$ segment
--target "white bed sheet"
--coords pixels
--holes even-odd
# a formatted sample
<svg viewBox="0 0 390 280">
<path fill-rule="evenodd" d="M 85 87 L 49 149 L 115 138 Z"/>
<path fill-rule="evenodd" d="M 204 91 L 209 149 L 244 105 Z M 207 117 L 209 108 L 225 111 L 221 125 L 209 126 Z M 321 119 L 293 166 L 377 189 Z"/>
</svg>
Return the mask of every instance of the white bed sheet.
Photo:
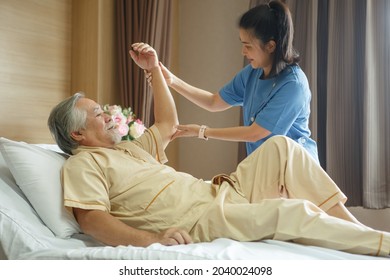
<svg viewBox="0 0 390 280">
<path fill-rule="evenodd" d="M 77 234 L 68 239 L 57 238 L 45 225 L 38 216 L 16 184 L 0 153 L 0 259 L 67 259 L 79 260 L 92 259 L 103 259 L 118 260 L 123 259 L 146 260 L 229 260 L 307 260 L 311 259 L 330 260 L 346 259 L 353 260 L 364 259 L 362 260 L 386 259 L 382 258 L 353 254 L 322 248 L 272 240 L 267 240 L 259 242 L 238 242 L 233 240 L 221 238 L 212 242 L 175 246 L 164 246 L 160 244 L 154 244 L 146 248 L 127 246 L 120 246 L 116 247 L 104 246 L 83 234 Z"/>
</svg>

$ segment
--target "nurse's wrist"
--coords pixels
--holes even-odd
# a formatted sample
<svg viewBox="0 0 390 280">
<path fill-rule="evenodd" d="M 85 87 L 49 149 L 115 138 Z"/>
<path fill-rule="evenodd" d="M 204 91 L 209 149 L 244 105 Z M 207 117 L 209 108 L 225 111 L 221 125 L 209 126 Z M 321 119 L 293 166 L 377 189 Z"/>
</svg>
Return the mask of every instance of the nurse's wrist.
<svg viewBox="0 0 390 280">
<path fill-rule="evenodd" d="M 205 134 L 206 130 L 208 127 L 204 125 L 201 125 L 198 133 L 198 138 L 205 140 L 208 140 L 208 138 Z"/>
</svg>

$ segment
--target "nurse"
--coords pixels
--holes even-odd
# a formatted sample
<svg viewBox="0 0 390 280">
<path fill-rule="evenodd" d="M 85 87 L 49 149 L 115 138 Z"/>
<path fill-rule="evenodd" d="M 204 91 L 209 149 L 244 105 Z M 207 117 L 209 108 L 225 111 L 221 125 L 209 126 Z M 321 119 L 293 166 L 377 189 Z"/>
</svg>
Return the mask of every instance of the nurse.
<svg viewBox="0 0 390 280">
<path fill-rule="evenodd" d="M 246 142 L 247 156 L 269 138 L 275 135 L 284 135 L 289 137 L 300 144 L 318 161 L 317 143 L 310 137 L 311 133 L 308 124 L 310 112 L 311 93 L 306 75 L 298 65 L 299 57 L 292 44 L 293 40 L 293 26 L 290 12 L 286 5 L 278 1 L 272 1 L 268 4 L 263 4 L 255 7 L 243 14 L 239 21 L 239 36 L 242 43 L 242 53 L 249 62 L 237 75 L 216 94 L 190 85 L 171 73 L 166 67 L 160 64 L 167 82 L 170 87 L 195 104 L 211 112 L 227 110 L 233 106 L 242 106 L 244 126 L 224 128 L 213 128 L 203 125 L 179 125 L 175 138 L 196 136 L 206 140 L 210 138 L 231 141 Z"/>
</svg>

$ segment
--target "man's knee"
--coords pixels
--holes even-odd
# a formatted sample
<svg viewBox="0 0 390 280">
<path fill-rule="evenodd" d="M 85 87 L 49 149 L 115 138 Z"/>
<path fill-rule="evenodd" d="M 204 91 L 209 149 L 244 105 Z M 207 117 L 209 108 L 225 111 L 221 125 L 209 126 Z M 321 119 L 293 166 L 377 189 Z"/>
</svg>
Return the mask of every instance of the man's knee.
<svg viewBox="0 0 390 280">
<path fill-rule="evenodd" d="M 264 149 L 271 149 L 271 147 L 277 147 L 280 151 L 280 149 L 284 150 L 288 148 L 289 146 L 297 144 L 293 141 L 293 140 L 286 136 L 282 135 L 276 135 L 271 137 L 265 141 L 263 145 L 262 145 Z"/>
<path fill-rule="evenodd" d="M 299 145 L 294 141 L 288 137 L 281 135 L 276 135 L 271 137 L 252 153 L 248 158 L 259 157 L 259 156 L 268 158 L 271 157 L 274 159 L 279 158 L 286 158 L 290 156 L 292 150 Z"/>
<path fill-rule="evenodd" d="M 276 135 L 271 137 L 264 143 L 270 142 L 268 143 L 272 144 L 270 143 L 275 143 L 284 145 L 292 143 L 294 144 L 295 142 L 290 138 L 284 135 Z"/>
</svg>

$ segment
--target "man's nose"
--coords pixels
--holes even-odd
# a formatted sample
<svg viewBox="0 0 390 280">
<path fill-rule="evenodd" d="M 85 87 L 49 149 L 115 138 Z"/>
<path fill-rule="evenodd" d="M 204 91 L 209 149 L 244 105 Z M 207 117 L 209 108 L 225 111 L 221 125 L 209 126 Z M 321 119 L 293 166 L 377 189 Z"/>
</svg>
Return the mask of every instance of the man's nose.
<svg viewBox="0 0 390 280">
<path fill-rule="evenodd" d="M 112 121 L 112 116 L 106 113 L 104 114 L 105 118 L 105 122 L 107 123 L 111 121 Z"/>
</svg>

